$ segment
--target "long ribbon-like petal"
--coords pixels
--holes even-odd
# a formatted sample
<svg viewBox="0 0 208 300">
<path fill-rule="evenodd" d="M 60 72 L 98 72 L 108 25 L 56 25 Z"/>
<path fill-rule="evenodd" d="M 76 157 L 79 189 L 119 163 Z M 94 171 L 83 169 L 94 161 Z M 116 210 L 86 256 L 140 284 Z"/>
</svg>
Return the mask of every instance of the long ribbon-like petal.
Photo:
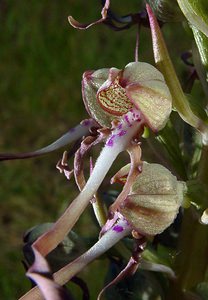
<svg viewBox="0 0 208 300">
<path fill-rule="evenodd" d="M 33 252 L 35 257 L 35 260 L 33 264 L 29 269 L 27 273 L 27 276 L 36 282 L 43 295 L 45 300 L 72 300 L 72 299 L 67 293 L 65 289 L 61 286 L 54 282 L 50 269 L 47 262 L 44 257 L 42 257 L 38 251 L 33 248 Z M 40 293 L 39 291 L 40 299 L 42 298 Z M 29 298 L 32 299 L 34 298 Z"/>
<path fill-rule="evenodd" d="M 141 134 L 141 131 L 143 131 L 143 120 L 138 121 L 138 118 L 141 117 L 139 112 L 135 110 L 132 110 L 123 117 L 120 122 L 117 126 L 112 132 L 110 136 L 106 142 L 105 146 L 100 155 L 97 161 L 90 177 L 85 186 L 79 195 L 74 200 L 67 209 L 64 213 L 57 221 L 51 229 L 43 235 L 34 243 L 34 247 L 44 256 L 48 254 L 51 251 L 61 242 L 77 221 L 82 213 L 85 209 L 102 182 L 104 178 L 111 166 L 114 161 L 120 152 L 124 151 L 129 145 L 133 137 L 137 134 Z"/>
<path fill-rule="evenodd" d="M 58 271 L 54 275 L 55 280 L 54 284 L 63 285 L 66 283 L 92 261 L 105 252 L 118 242 L 122 238 L 130 234 L 131 228 L 126 220 L 121 217 L 112 227 L 109 231 L 104 234 L 89 250 L 75 260 Z M 38 300 L 42 299 L 41 297 L 40 290 L 36 287 L 35 287 L 22 297 L 18 300 Z M 50 299 L 56 299 L 55 297 Z M 50 298 L 45 298 L 48 299 Z"/>
<path fill-rule="evenodd" d="M 68 17 L 68 20 L 71 25 L 72 26 L 77 29 L 82 29 L 80 30 L 87 29 L 92 26 L 103 22 L 106 18 L 107 16 L 107 12 L 110 6 L 110 0 L 106 0 L 102 10 L 101 12 L 101 16 L 102 16 L 99 20 L 89 23 L 81 23 L 77 21 L 71 16 Z"/>
<path fill-rule="evenodd" d="M 45 147 L 35 151 L 22 153 L 13 154 L 11 153 L 0 153 L 0 161 L 6 160 L 23 159 L 37 157 L 54 151 L 65 146 L 74 141 L 75 141 L 84 136 L 89 135 L 89 130 L 93 127 L 98 127 L 97 123 L 92 119 L 82 121 L 79 125 L 75 126 L 77 127 L 72 128 L 66 133 L 58 139 L 51 144 Z"/>
</svg>

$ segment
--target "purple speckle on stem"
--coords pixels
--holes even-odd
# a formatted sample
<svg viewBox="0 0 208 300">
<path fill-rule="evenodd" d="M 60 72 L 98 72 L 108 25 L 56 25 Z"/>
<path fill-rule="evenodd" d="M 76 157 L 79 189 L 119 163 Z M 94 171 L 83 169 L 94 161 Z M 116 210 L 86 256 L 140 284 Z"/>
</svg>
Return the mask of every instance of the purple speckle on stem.
<svg viewBox="0 0 208 300">
<path fill-rule="evenodd" d="M 127 121 L 128 126 L 131 127 L 132 125 L 129 120 L 128 116 L 126 114 L 125 117 L 124 116 L 126 123 Z"/>
<path fill-rule="evenodd" d="M 123 136 L 127 133 L 126 132 L 125 130 L 121 130 L 118 134 L 119 137 Z"/>
<path fill-rule="evenodd" d="M 128 124 L 129 122 L 129 120 L 127 115 L 125 115 L 125 119 Z"/>
<path fill-rule="evenodd" d="M 137 121 L 141 121 L 141 115 L 138 113 L 137 113 L 133 115 L 136 120 Z"/>
<path fill-rule="evenodd" d="M 84 120 L 82 124 L 85 126 L 89 126 L 90 124 L 90 120 Z"/>
<path fill-rule="evenodd" d="M 121 232 L 125 229 L 123 227 L 119 225 L 115 225 L 113 228 L 114 231 L 119 232 Z"/>
<path fill-rule="evenodd" d="M 140 114 L 136 114 L 135 117 L 135 118 L 137 121 L 141 121 L 141 117 Z"/>
<path fill-rule="evenodd" d="M 114 140 L 116 136 L 114 135 L 113 135 L 107 140 L 106 145 L 112 147 L 114 143 Z"/>
</svg>

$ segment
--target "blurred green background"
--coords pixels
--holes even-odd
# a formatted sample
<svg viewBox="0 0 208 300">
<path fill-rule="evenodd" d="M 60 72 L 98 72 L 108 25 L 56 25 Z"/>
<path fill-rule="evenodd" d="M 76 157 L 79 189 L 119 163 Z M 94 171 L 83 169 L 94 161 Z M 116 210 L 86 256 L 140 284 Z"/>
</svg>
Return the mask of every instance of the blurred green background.
<svg viewBox="0 0 208 300">
<path fill-rule="evenodd" d="M 134 59 L 136 28 L 132 27 L 128 31 L 115 32 L 102 25 L 95 26 L 86 31 L 81 31 L 71 28 L 66 18 L 70 15 L 82 22 L 93 21 L 100 17 L 100 1 L 64 0 L 27 1 L 1 0 L 0 5 L 0 140 L 0 152 L 17 152 L 37 149 L 46 145 L 60 136 L 87 116 L 82 102 L 80 81 L 83 72 L 87 70 L 113 66 L 121 68 Z M 41 158 L 19 161 L 4 162 L 0 164 L 0 214 L 1 218 L 0 235 L 1 248 L 0 255 L 0 298 L 12 300 L 18 298 L 31 286 L 24 275 L 24 269 L 22 263 L 22 236 L 27 229 L 39 223 L 54 221 L 78 192 L 73 182 L 68 182 L 55 168 L 56 162 L 60 159 L 62 151 Z M 190 40 L 184 34 L 181 23 L 166 25 L 164 29 L 170 51 L 178 72 L 182 76 L 185 71 L 185 67 L 178 56 L 190 46 Z M 142 28 L 140 40 L 139 60 L 153 62 L 151 38 L 149 29 Z M 123 15 L 140 10 L 143 6 L 143 2 L 134 0 L 128 2 L 124 1 L 114 0 L 111 7 L 119 14 Z M 88 279 L 93 300 L 103 282 L 95 282 L 96 272 L 101 272 L 96 263 L 92 265 L 93 272 L 85 271 L 84 277 Z M 93 229 L 96 234 L 99 230 L 89 222 L 89 214 L 85 213 L 79 221 L 77 230 L 82 235 L 89 236 Z"/>
</svg>

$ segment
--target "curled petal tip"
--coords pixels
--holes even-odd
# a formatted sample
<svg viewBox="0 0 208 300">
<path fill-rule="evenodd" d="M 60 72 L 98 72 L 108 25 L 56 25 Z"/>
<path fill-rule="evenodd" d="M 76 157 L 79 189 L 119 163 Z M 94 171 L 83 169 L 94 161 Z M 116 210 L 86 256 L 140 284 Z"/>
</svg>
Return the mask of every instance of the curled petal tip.
<svg viewBox="0 0 208 300">
<path fill-rule="evenodd" d="M 71 26 L 77 29 L 79 29 L 83 30 L 87 29 L 95 23 L 81 23 L 75 20 L 72 16 L 68 16 L 68 20 Z"/>
<path fill-rule="evenodd" d="M 77 29 L 79 29 L 83 30 L 87 29 L 92 26 L 103 22 L 107 17 L 107 13 L 110 6 L 110 0 L 106 0 L 101 12 L 102 18 L 90 23 L 81 23 L 77 21 L 71 16 L 68 17 L 68 20 L 71 26 Z"/>
</svg>

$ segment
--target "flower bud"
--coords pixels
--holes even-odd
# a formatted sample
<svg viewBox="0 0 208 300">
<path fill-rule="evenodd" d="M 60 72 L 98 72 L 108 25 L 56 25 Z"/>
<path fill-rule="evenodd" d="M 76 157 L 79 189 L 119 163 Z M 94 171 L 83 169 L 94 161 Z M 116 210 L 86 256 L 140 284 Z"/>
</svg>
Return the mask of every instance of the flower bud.
<svg viewBox="0 0 208 300">
<path fill-rule="evenodd" d="M 161 165 L 157 164 L 151 164 L 144 162 L 142 172 L 133 184 L 127 198 L 119 206 L 118 210 L 132 226 L 136 231 L 146 236 L 159 234 L 172 224 L 177 215 L 183 199 L 183 195 L 185 191 L 185 183 L 183 182 L 177 181 L 176 177 L 167 169 Z"/>
<path fill-rule="evenodd" d="M 119 118 L 133 108 L 139 109 L 148 127 L 155 131 L 162 129 L 165 125 L 171 112 L 172 106 L 172 102 L 170 93 L 163 76 L 157 69 L 148 63 L 140 62 L 131 62 L 122 70 L 114 68 L 108 69 L 102 69 L 95 71 L 88 71 L 83 74 L 82 89 L 84 102 L 88 112 L 100 125 L 110 127 L 111 125 L 111 121 Z"/>
</svg>

